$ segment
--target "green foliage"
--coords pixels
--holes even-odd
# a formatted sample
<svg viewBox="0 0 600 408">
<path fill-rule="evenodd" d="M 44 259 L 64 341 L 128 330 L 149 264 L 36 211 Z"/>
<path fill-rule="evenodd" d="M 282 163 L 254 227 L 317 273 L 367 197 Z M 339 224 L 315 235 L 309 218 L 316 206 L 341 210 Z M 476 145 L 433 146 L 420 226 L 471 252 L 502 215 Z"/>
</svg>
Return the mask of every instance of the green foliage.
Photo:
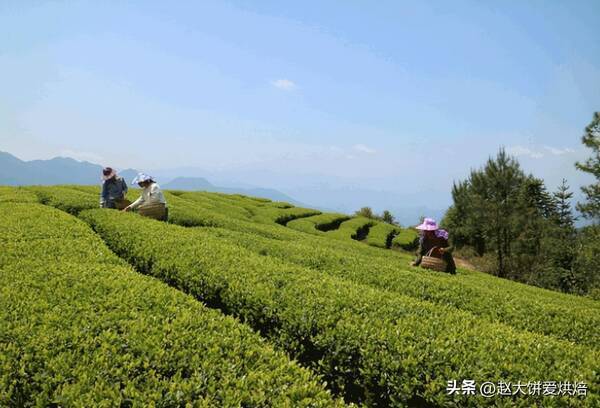
<svg viewBox="0 0 600 408">
<path fill-rule="evenodd" d="M 600 225 L 584 227 L 578 234 L 576 239 L 573 264 L 573 278 L 576 282 L 576 287 L 579 293 L 584 294 L 588 292 L 596 292 L 596 299 L 600 289 Z"/>
<path fill-rule="evenodd" d="M 472 378 L 478 381 L 515 381 L 540 378 L 573 378 L 589 382 L 591 395 L 587 400 L 592 404 L 597 402 L 598 385 L 594 376 L 599 354 L 592 349 L 538 334 L 516 330 L 505 325 L 482 320 L 471 314 L 446 305 L 419 300 L 398 293 L 373 288 L 256 253 L 224 240 L 220 229 L 187 229 L 141 218 L 136 215 L 97 210 L 80 214 L 105 240 L 113 250 L 141 270 L 195 296 L 207 304 L 232 314 L 253 327 L 272 342 L 323 376 L 332 389 L 351 401 L 380 406 L 403 406 L 420 401 L 433 405 L 484 406 L 501 402 L 478 397 L 446 396 L 445 389 L 447 378 Z M 511 400 L 515 406 L 568 404 L 568 399 L 554 398 Z M 328 240 L 325 233 L 317 242 L 331 241 L 335 245 L 348 245 L 344 241 Z M 353 243 L 369 252 L 382 252 L 367 246 Z M 590 321 L 580 321 L 588 327 Z M 232 236 L 244 235 L 233 232 Z"/>
<path fill-rule="evenodd" d="M 358 216 L 342 222 L 339 226 L 339 228 L 326 232 L 327 236 L 332 238 L 346 240 L 352 239 L 357 240 L 364 240 L 370 232 L 370 228 L 376 223 L 371 219 Z"/>
<path fill-rule="evenodd" d="M 416 250 L 418 246 L 418 238 L 419 240 L 418 234 L 416 230 L 411 228 L 404 228 L 406 229 L 401 229 L 400 233 L 393 238 L 392 242 L 392 246 L 396 246 L 408 251 Z"/>
<path fill-rule="evenodd" d="M 285 226 L 291 221 L 301 218 L 311 217 L 312 216 L 321 214 L 320 211 L 298 207 L 282 208 L 273 208 L 263 207 L 256 210 L 256 214 L 252 219 L 253 221 L 268 224 L 272 224 L 274 223 Z"/>
<path fill-rule="evenodd" d="M 400 234 L 403 229 L 399 227 L 385 222 L 379 222 L 370 228 L 368 235 L 366 239 L 366 243 L 371 246 L 386 249 L 391 248 L 394 238 Z"/>
<path fill-rule="evenodd" d="M 373 219 L 375 218 L 375 214 L 371 208 L 369 207 L 362 207 L 360 210 L 356 211 L 354 215 L 358 217 L 362 217 L 366 218 Z"/>
<path fill-rule="evenodd" d="M 281 353 L 274 351 L 246 326 L 205 307 L 190 297 L 153 279 L 138 274 L 112 253 L 87 225 L 63 212 L 36 204 L 4 204 L 0 205 L 0 325 L 0 406 L 193 406 L 331 406 L 338 405 L 307 370 L 300 368 Z M 116 211 L 96 210 L 117 215 Z"/>
<path fill-rule="evenodd" d="M 74 215 L 78 214 L 82 210 L 95 208 L 99 208 L 99 192 L 95 194 L 80 191 L 68 186 L 35 186 L 26 188 L 37 195 L 39 202 L 50 205 Z"/>
<path fill-rule="evenodd" d="M 600 324 L 600 305 L 593 302 L 586 301 L 579 297 L 551 292 L 505 280 L 500 280 L 483 273 L 462 271 L 456 276 L 442 276 L 438 273 L 408 268 L 409 257 L 400 253 L 379 251 L 364 245 L 345 241 L 329 240 L 327 236 L 317 241 L 313 238 L 304 240 L 280 241 L 263 238 L 253 234 L 213 229 L 213 234 L 232 243 L 243 247 L 263 256 L 274 257 L 286 262 L 310 268 L 335 277 L 412 297 L 416 299 L 425 300 L 467 311 L 483 319 L 493 322 L 500 322 L 517 328 L 548 335 L 594 347 L 600 344 L 599 333 L 589 331 L 589 324 Z"/>
<path fill-rule="evenodd" d="M 357 217 L 362 217 L 374 220 L 380 221 L 391 224 L 395 224 L 395 218 L 389 210 L 384 210 L 382 214 L 378 215 L 369 207 L 362 207 L 360 210 L 356 211 L 354 215 Z"/>
<path fill-rule="evenodd" d="M 482 169 L 472 171 L 469 179 L 454 185 L 452 192 L 454 203 L 445 215 L 442 225 L 451 231 L 454 244 L 459 248 L 469 247 L 474 249 L 482 260 L 489 260 L 489 254 L 495 254 L 496 259 L 489 271 L 499 276 L 555 290 L 580 293 L 583 284 L 575 275 L 573 268 L 575 252 L 575 236 L 574 221 L 570 201 L 572 197 L 565 179 L 555 194 L 548 193 L 543 181 L 523 172 L 515 159 L 509 156 L 501 149 L 496 158 L 490 159 Z"/>
<path fill-rule="evenodd" d="M 386 210 L 384 210 L 381 216 L 381 221 L 382 221 L 389 224 L 395 224 L 395 218 L 390 211 Z"/>
<path fill-rule="evenodd" d="M 585 133 L 582 137 L 582 143 L 592 150 L 592 156 L 585 161 L 576 163 L 576 168 L 582 171 L 595 176 L 596 182 L 590 185 L 582 187 L 582 191 L 586 196 L 587 201 L 583 203 L 578 203 L 577 208 L 583 215 L 584 217 L 592 219 L 596 221 L 600 221 L 600 112 L 595 112 L 592 121 L 585 129 Z"/>
<path fill-rule="evenodd" d="M 559 226 L 568 233 L 574 233 L 574 226 L 575 218 L 572 213 L 571 200 L 574 194 L 568 190 L 570 189 L 566 179 L 563 179 L 556 192 L 553 194 L 555 203 L 557 221 Z"/>
<path fill-rule="evenodd" d="M 16 187 L 0 186 L 0 203 L 9 202 L 37 203 L 38 199 L 36 195 L 32 192 L 22 187 Z"/>
<path fill-rule="evenodd" d="M 350 219 L 348 215 L 333 213 L 324 213 L 317 215 L 293 220 L 287 223 L 287 227 L 291 228 L 298 231 L 319 235 L 327 231 L 335 230 L 345 221 Z"/>
</svg>

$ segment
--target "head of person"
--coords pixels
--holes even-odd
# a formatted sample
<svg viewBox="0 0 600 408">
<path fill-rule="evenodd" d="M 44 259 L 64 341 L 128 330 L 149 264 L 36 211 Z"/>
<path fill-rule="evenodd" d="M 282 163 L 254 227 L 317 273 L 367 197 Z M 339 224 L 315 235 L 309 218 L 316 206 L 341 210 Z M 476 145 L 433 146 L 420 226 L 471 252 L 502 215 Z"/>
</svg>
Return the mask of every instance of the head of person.
<svg viewBox="0 0 600 408">
<path fill-rule="evenodd" d="M 435 230 L 436 232 L 439 228 L 435 220 L 431 218 L 424 218 L 423 222 L 415 228 L 420 231 L 422 235 L 426 238 L 430 238 L 434 236 L 435 236 Z"/>
<path fill-rule="evenodd" d="M 141 188 L 145 188 L 154 182 L 153 178 L 150 176 L 144 173 L 138 173 L 138 174 L 132 182 L 132 184 L 136 184 Z"/>
<path fill-rule="evenodd" d="M 116 177 L 116 172 L 113 168 L 109 167 L 104 167 L 102 173 L 102 179 L 105 181 L 107 181 Z"/>
</svg>

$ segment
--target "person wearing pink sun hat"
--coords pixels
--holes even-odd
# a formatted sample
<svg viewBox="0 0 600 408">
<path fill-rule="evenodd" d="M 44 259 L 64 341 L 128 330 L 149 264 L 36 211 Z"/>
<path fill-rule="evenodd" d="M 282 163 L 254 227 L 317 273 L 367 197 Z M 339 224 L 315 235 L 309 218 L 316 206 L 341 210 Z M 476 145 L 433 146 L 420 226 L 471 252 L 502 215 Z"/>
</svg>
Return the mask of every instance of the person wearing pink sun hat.
<svg viewBox="0 0 600 408">
<path fill-rule="evenodd" d="M 423 222 L 415 228 L 420 231 L 419 247 L 417 251 L 417 256 L 415 260 L 411 265 L 416 266 L 420 266 L 423 256 L 425 255 L 431 250 L 437 251 L 446 264 L 446 272 L 452 274 L 456 274 L 456 266 L 452 255 L 453 247 L 449 242 L 449 235 L 447 231 L 439 228 L 435 220 L 431 218 L 424 218 Z"/>
</svg>

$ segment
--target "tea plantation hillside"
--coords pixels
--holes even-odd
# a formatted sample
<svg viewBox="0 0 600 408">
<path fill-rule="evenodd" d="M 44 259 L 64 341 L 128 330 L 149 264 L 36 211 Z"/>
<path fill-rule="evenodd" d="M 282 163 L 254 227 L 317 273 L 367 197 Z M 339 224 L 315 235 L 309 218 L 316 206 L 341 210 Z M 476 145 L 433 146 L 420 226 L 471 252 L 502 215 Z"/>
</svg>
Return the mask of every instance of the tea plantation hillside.
<svg viewBox="0 0 600 408">
<path fill-rule="evenodd" d="M 353 404 L 375 407 L 484 407 L 600 407 L 600 301 L 553 292 L 462 269 L 454 276 L 408 266 L 414 241 L 416 232 L 364 218 L 317 211 L 263 199 L 217 193 L 166 191 L 169 208 L 168 224 L 132 214 L 98 208 L 98 188 L 83 186 L 0 187 L 0 281 L 0 406 L 186 406 L 337 406 Z M 461 383 L 473 380 L 478 392 L 449 392 L 449 383 Z M 504 395 L 481 396 L 479 386 L 488 382 L 504 388 Z M 129 191 L 132 200 L 140 191 Z"/>
</svg>

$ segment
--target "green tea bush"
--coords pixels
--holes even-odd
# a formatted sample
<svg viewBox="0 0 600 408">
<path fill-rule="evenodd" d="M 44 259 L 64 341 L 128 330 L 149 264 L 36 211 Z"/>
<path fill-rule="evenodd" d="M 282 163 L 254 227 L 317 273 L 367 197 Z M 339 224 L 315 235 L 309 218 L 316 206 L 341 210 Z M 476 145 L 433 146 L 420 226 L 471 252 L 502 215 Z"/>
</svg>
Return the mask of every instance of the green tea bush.
<svg viewBox="0 0 600 408">
<path fill-rule="evenodd" d="M 397 246 L 403 249 L 408 251 L 415 250 L 418 246 L 418 234 L 416 230 L 410 228 L 408 229 L 405 228 L 401 230 L 399 234 L 395 236 L 392 242 L 392 246 Z"/>
<path fill-rule="evenodd" d="M 250 232 L 257 235 L 276 239 L 292 239 L 298 235 L 295 231 L 291 231 L 278 225 L 271 226 L 233 218 L 227 216 L 204 208 L 191 201 L 165 193 L 169 206 L 169 222 L 188 227 L 218 227 L 225 228 L 230 230 Z"/>
<path fill-rule="evenodd" d="M 267 206 L 258 209 L 256 214 L 252 219 L 253 222 L 259 222 L 267 224 L 271 224 L 275 223 L 284 226 L 292 220 L 309 217 L 321 214 L 319 211 L 315 210 L 297 207 L 286 208 L 266 207 Z"/>
<path fill-rule="evenodd" d="M 327 236 L 332 238 L 346 240 L 354 239 L 355 240 L 363 240 L 369 233 L 370 228 L 376 223 L 372 220 L 365 217 L 355 217 L 341 223 L 338 229 L 333 230 L 326 233 Z"/>
<path fill-rule="evenodd" d="M 457 276 L 448 276 L 417 268 L 408 267 L 411 257 L 397 251 L 383 251 L 351 241 L 328 239 L 331 232 L 319 236 L 299 233 L 275 225 L 270 229 L 259 234 L 243 225 L 236 224 L 232 235 L 222 231 L 230 241 L 262 255 L 269 255 L 355 282 L 466 310 L 490 321 L 501 322 L 517 328 L 548 335 L 598 348 L 600 341 L 600 333 L 588 330 L 588 324 L 600 324 L 600 305 L 585 298 L 544 290 L 507 280 L 498 279 L 487 274 L 462 269 Z M 403 228 L 403 234 L 417 238 L 416 230 Z M 284 242 L 276 242 L 267 238 L 276 238 Z"/>
<path fill-rule="evenodd" d="M 208 194 L 192 193 L 186 193 L 179 195 L 180 198 L 192 201 L 199 206 L 203 207 L 203 208 L 225 216 L 238 219 L 249 220 L 254 213 L 248 209 L 234 203 L 229 200 L 223 199 L 217 196 L 210 197 Z"/>
<path fill-rule="evenodd" d="M 0 406 L 12 407 L 31 406 L 147 406 L 174 407 L 188 406 L 259 407 L 322 407 L 339 405 L 311 374 L 268 346 L 249 328 L 204 306 L 192 298 L 151 278 L 138 274 L 112 253 L 87 225 L 63 212 L 36 204 L 0 204 L 0 234 L 2 246 L 0 269 Z M 118 215 L 115 211 L 97 210 Z"/>
<path fill-rule="evenodd" d="M 317 270 L 323 273 L 358 283 L 468 311 L 488 321 L 500 322 L 521 329 L 548 335 L 594 347 L 600 345 L 600 334 L 596 331 L 589 331 L 589 325 L 600 325 L 600 304 L 577 296 L 561 294 L 491 277 L 482 273 L 461 271 L 456 277 L 407 266 L 411 258 L 404 256 L 395 256 L 394 252 L 378 251 L 357 243 L 351 247 L 346 242 L 323 239 L 276 241 L 245 233 L 215 230 L 219 237 L 258 253 Z"/>
<path fill-rule="evenodd" d="M 39 201 L 44 204 L 50 205 L 74 215 L 85 209 L 97 208 L 100 206 L 99 195 L 76 190 L 67 186 L 34 186 L 25 188 L 37 195 Z"/>
<path fill-rule="evenodd" d="M 32 192 L 22 187 L 18 187 L 0 186 L 0 203 L 7 202 L 37 203 L 38 199 L 36 195 Z"/>
<path fill-rule="evenodd" d="M 324 232 L 333 230 L 338 228 L 342 222 L 343 222 L 351 218 L 347 215 L 334 213 L 325 213 L 309 217 L 296 219 L 287 223 L 287 226 L 293 229 L 303 232 L 320 235 Z"/>
<path fill-rule="evenodd" d="M 383 222 L 379 222 L 370 229 L 366 241 L 368 245 L 380 248 L 387 249 L 391 248 L 393 240 L 400 233 L 402 229 L 398 226 Z"/>
<path fill-rule="evenodd" d="M 434 272 L 408 267 L 409 257 L 396 251 L 383 251 L 349 240 L 327 239 L 332 232 L 319 235 L 308 235 L 274 224 L 272 226 L 234 220 L 196 206 L 193 202 L 185 200 L 176 201 L 167 195 L 172 213 L 181 216 L 170 221 L 189 226 L 208 224 L 214 227 L 219 226 L 235 232 L 228 239 L 257 253 L 266 254 L 348 280 L 413 297 L 459 308 L 491 321 L 501 322 L 515 327 L 572 341 L 597 348 L 600 343 L 600 333 L 589 329 L 589 325 L 600 325 L 600 310 L 598 304 L 577 296 L 566 295 L 496 278 L 487 274 L 461 270 L 457 276 L 442 276 Z M 416 238 L 415 230 L 402 230 L 408 232 Z M 140 193 L 133 190 L 132 195 L 136 196 Z M 207 220 L 219 220 L 210 224 Z M 271 238 L 282 242 L 262 238 Z M 234 201 L 243 199 L 235 197 Z"/>
<path fill-rule="evenodd" d="M 519 331 L 502 324 L 488 322 L 461 310 L 350 282 L 249 251 L 215 236 L 216 229 L 187 229 L 142 218 L 134 215 L 94 210 L 79 215 L 99 233 L 115 252 L 144 272 L 161 279 L 211 305 L 235 316 L 260 331 L 262 335 L 323 376 L 332 389 L 347 399 L 373 406 L 403 406 L 417 404 L 440 406 L 506 406 L 507 400 L 460 395 L 448 396 L 445 391 L 447 380 L 469 378 L 478 381 L 522 381 L 559 378 L 586 382 L 591 390 L 584 404 L 598 404 L 597 362 L 600 355 L 592 349 L 538 334 Z M 510 399 L 510 406 L 565 406 L 582 404 L 583 400 L 570 397 L 532 397 Z"/>
</svg>

